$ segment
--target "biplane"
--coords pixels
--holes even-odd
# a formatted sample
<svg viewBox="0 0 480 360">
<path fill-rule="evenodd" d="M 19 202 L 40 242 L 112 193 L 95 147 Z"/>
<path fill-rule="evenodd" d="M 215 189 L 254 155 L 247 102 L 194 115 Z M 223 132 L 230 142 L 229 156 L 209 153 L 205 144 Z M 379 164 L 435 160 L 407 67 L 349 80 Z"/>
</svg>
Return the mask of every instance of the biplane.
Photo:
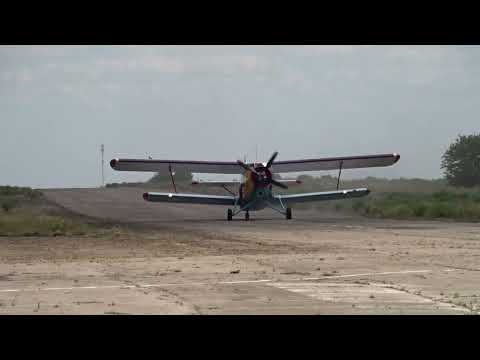
<svg viewBox="0 0 480 360">
<path fill-rule="evenodd" d="M 238 160 L 234 162 L 137 159 L 112 159 L 110 165 L 114 170 L 126 171 L 154 172 L 166 175 L 170 173 L 174 192 L 147 192 L 143 194 L 144 200 L 151 202 L 159 202 L 201 204 L 228 206 L 227 217 L 229 221 L 241 212 L 245 212 L 245 219 L 249 220 L 250 212 L 268 208 L 278 212 L 288 219 L 292 219 L 292 212 L 291 205 L 295 203 L 353 198 L 365 196 L 370 192 L 367 188 L 345 189 L 339 189 L 340 176 L 343 169 L 349 169 L 390 166 L 396 163 L 400 158 L 400 154 L 383 154 L 359 156 L 322 158 L 297 160 L 275 161 L 279 152 L 274 152 L 268 161 L 263 163 L 258 162 L 248 163 Z M 298 180 L 289 180 L 275 179 L 273 173 L 293 173 L 325 170 L 339 170 L 336 190 L 319 192 L 276 195 L 273 190 L 274 186 L 285 189 L 289 186 L 302 183 Z M 220 186 L 230 194 L 226 196 L 199 194 L 177 193 L 174 176 L 176 171 L 184 171 L 194 173 L 217 174 L 238 174 L 243 175 L 243 181 L 194 181 L 192 185 L 200 186 Z M 231 189 L 232 185 L 238 187 L 238 193 L 234 193 Z"/>
</svg>

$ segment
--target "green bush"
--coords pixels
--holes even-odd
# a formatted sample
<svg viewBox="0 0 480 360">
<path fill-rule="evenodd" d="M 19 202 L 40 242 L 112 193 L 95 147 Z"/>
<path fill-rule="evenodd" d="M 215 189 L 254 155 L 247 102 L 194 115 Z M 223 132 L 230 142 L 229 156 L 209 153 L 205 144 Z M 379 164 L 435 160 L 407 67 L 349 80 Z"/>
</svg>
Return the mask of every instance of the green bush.
<svg viewBox="0 0 480 360">
<path fill-rule="evenodd" d="M 456 194 L 451 192 L 445 191 L 440 191 L 439 192 L 435 192 L 432 196 L 434 200 L 443 201 L 453 201 L 457 199 L 462 195 L 466 195 L 464 194 Z"/>
<path fill-rule="evenodd" d="M 38 198 L 42 196 L 43 194 L 38 190 L 31 189 L 29 188 L 26 192 L 25 196 L 30 200 L 33 200 Z"/>
<path fill-rule="evenodd" d="M 454 218 L 457 213 L 455 206 L 455 205 L 445 202 L 434 202 L 428 207 L 427 211 L 426 216 L 430 218 Z"/>
<path fill-rule="evenodd" d="M 427 210 L 427 206 L 423 203 L 418 203 L 413 205 L 413 212 L 414 216 L 419 217 L 421 217 L 425 216 Z"/>
<path fill-rule="evenodd" d="M 8 200 L 4 200 L 1 205 L 2 209 L 6 212 L 9 212 L 18 205 L 17 201 L 10 199 L 6 199 Z"/>
<path fill-rule="evenodd" d="M 397 205 L 388 207 L 382 210 L 382 213 L 381 211 L 383 217 L 394 218 L 404 218 L 413 217 L 414 213 L 413 208 L 405 204 L 399 204 Z"/>
<path fill-rule="evenodd" d="M 466 204 L 463 208 L 463 216 L 467 219 L 480 219 L 480 204 L 474 203 L 469 203 L 471 204 Z"/>
<path fill-rule="evenodd" d="M 480 192 L 475 192 L 470 194 L 470 199 L 474 202 L 480 203 Z"/>
<path fill-rule="evenodd" d="M 58 218 L 60 219 L 54 219 L 50 220 L 48 224 L 48 228 L 52 234 L 57 235 L 65 235 L 67 227 L 67 225 L 64 219 Z"/>
<path fill-rule="evenodd" d="M 355 200 L 349 203 L 352 209 L 358 213 L 371 217 L 394 218 L 411 218 L 415 217 L 429 219 L 445 218 L 448 219 L 473 220 L 480 220 L 480 192 L 476 191 L 472 192 L 464 191 L 459 192 L 451 191 L 439 191 L 430 193 L 385 193 L 375 194 L 367 199 L 361 199 Z M 348 201 L 343 204 L 347 205 Z"/>
<path fill-rule="evenodd" d="M 0 195 L 5 196 L 9 196 L 22 195 L 30 199 L 36 198 L 42 196 L 42 193 L 38 190 L 32 189 L 28 187 L 6 186 L 0 186 Z"/>
<path fill-rule="evenodd" d="M 382 210 L 379 206 L 372 204 L 368 204 L 365 208 L 365 214 L 375 217 L 381 217 L 382 215 Z"/>
<path fill-rule="evenodd" d="M 352 205 L 352 209 L 356 211 L 359 211 L 365 208 L 365 202 L 362 200 L 355 200 Z"/>
</svg>

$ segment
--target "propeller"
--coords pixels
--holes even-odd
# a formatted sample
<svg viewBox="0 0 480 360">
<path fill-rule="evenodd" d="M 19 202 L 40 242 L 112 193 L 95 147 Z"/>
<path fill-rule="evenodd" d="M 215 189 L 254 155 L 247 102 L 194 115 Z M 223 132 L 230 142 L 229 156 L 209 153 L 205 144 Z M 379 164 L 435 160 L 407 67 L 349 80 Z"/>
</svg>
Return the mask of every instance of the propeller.
<svg viewBox="0 0 480 360">
<path fill-rule="evenodd" d="M 270 168 L 270 167 L 273 163 L 278 154 L 278 153 L 276 150 L 272 155 L 268 162 L 267 161 L 266 167 L 267 169 Z"/>
<path fill-rule="evenodd" d="M 288 186 L 274 179 L 270 176 L 265 179 L 267 183 L 268 184 L 272 184 L 279 187 L 284 189 L 288 189 Z M 245 169 L 245 170 L 250 171 L 256 175 L 259 176 L 261 175 L 256 171 L 254 167 L 246 164 L 242 161 L 237 159 L 237 163 Z M 278 151 L 275 151 L 270 158 L 264 168 L 268 170 L 271 166 L 275 160 L 278 155 Z"/>
</svg>

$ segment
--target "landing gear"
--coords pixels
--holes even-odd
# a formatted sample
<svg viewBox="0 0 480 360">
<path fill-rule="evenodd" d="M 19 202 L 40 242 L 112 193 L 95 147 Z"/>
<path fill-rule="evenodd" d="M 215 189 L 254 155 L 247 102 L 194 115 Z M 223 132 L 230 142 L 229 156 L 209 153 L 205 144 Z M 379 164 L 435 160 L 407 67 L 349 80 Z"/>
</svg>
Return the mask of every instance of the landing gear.
<svg viewBox="0 0 480 360">
<path fill-rule="evenodd" d="M 288 220 L 292 219 L 292 212 L 291 208 L 286 208 L 286 219 Z"/>
<path fill-rule="evenodd" d="M 247 210 L 245 213 L 245 220 L 247 221 L 251 218 L 249 217 L 249 213 Z"/>
<path fill-rule="evenodd" d="M 231 209 L 228 209 L 227 212 L 227 220 L 230 221 L 231 221 L 233 217 L 233 213 Z"/>
</svg>

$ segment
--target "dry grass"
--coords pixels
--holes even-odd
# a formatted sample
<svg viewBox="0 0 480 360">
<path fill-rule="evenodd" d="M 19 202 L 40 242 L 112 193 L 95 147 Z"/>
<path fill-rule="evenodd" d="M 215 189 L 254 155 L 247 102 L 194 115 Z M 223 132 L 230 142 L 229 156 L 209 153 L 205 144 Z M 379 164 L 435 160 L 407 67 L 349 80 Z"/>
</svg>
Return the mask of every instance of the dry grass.
<svg viewBox="0 0 480 360">
<path fill-rule="evenodd" d="M 47 202 L 40 191 L 26 188 L 7 186 L 1 186 L 0 191 L 0 236 L 93 236 L 114 235 L 123 230 L 113 227 L 98 223 L 90 223 L 79 217 L 74 218 L 55 206 Z"/>
</svg>

